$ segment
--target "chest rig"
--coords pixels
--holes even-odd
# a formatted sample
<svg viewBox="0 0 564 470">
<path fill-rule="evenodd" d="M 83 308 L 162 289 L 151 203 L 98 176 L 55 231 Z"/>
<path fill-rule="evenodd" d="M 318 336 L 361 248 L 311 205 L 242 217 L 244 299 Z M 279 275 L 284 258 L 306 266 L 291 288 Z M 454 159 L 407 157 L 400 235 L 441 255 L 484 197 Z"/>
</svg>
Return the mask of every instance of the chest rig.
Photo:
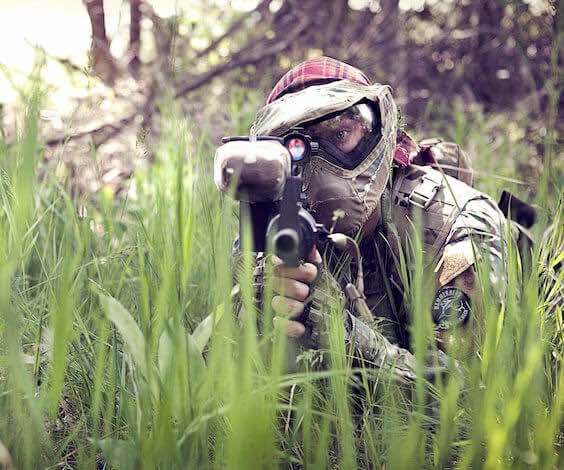
<svg viewBox="0 0 564 470">
<path fill-rule="evenodd" d="M 454 223 L 470 200 L 486 198 L 488 197 L 463 182 L 429 166 L 411 165 L 398 171 L 395 177 L 391 192 L 391 214 L 390 221 L 395 227 L 403 246 L 405 246 L 407 236 L 414 230 L 417 220 L 421 223 L 424 250 L 429 262 L 438 261 L 437 257 L 447 241 L 449 234 Z"/>
<path fill-rule="evenodd" d="M 405 326 L 408 322 L 407 312 L 402 308 L 403 288 L 398 268 L 400 252 L 407 247 L 409 238 L 420 224 L 425 259 L 430 273 L 434 273 L 441 264 L 445 246 L 448 242 L 453 225 L 469 201 L 488 197 L 461 181 L 427 165 L 413 165 L 396 169 L 391 187 L 386 190 L 382 197 L 382 221 L 381 230 L 364 243 L 365 276 L 366 280 L 365 291 L 367 302 L 373 314 L 379 318 L 386 335 L 400 344 L 407 342 Z M 473 256 L 459 256 L 458 264 L 450 277 L 460 274 L 473 264 Z"/>
</svg>

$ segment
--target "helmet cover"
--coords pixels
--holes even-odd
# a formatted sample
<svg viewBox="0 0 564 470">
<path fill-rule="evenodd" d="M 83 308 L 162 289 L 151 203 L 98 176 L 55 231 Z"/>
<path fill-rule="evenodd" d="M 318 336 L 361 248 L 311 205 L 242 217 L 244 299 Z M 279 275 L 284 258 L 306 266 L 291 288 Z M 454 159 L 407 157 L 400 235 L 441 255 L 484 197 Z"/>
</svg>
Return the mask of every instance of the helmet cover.
<svg viewBox="0 0 564 470">
<path fill-rule="evenodd" d="M 337 115 L 348 109 L 364 103 L 369 104 L 375 110 L 380 122 L 379 137 L 368 154 L 348 165 L 330 158 L 322 152 L 312 157 L 304 172 L 304 188 L 310 209 L 318 221 L 340 232 L 355 235 L 373 213 L 386 186 L 390 175 L 397 135 L 397 109 L 389 86 L 380 84 L 366 85 L 347 80 L 338 80 L 327 84 L 309 86 L 303 90 L 283 95 L 265 106 L 258 112 L 251 130 L 251 135 L 268 135 L 281 136 L 296 126 L 308 126 L 327 116 Z M 336 210 L 344 211 L 344 217 L 338 220 L 334 218 Z"/>
</svg>

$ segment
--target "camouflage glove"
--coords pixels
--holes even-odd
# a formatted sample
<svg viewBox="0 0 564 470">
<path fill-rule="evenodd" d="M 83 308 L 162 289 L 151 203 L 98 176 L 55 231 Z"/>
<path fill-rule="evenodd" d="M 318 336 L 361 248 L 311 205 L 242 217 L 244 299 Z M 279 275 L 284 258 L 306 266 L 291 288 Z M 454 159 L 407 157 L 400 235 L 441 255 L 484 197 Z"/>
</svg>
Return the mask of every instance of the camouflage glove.
<svg viewBox="0 0 564 470">
<path fill-rule="evenodd" d="M 344 339 L 347 350 L 350 350 L 355 358 L 365 365 L 389 371 L 398 382 L 409 383 L 415 379 L 416 357 L 408 350 L 395 345 L 378 330 L 377 322 L 373 321 L 368 325 L 345 308 L 345 297 L 341 288 L 337 282 L 327 269 L 322 268 L 310 300 L 308 317 L 306 324 L 309 333 L 303 341 L 304 347 L 315 348 L 326 348 L 328 344 L 328 332 L 330 315 L 341 315 L 344 321 L 345 333 Z M 438 350 L 429 352 L 425 358 L 423 373 L 426 379 L 431 380 L 439 374 L 445 373 L 448 369 L 449 359 L 444 352 Z"/>
</svg>

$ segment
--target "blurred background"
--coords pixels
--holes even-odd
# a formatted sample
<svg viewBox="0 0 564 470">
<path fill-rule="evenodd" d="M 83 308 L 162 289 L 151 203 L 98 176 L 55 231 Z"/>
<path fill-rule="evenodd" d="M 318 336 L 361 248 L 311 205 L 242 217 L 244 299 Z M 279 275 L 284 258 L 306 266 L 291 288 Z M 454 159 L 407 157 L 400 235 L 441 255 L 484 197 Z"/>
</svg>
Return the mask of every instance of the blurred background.
<svg viewBox="0 0 564 470">
<path fill-rule="evenodd" d="M 95 193 L 105 186 L 118 194 L 139 164 L 155 160 L 155 146 L 161 134 L 161 115 L 172 106 L 193 123 L 212 148 L 223 134 L 244 133 L 272 85 L 293 65 L 309 57 L 328 55 L 359 67 L 374 81 L 392 84 L 407 128 L 420 138 L 438 136 L 453 139 L 465 146 L 471 155 L 487 153 L 493 158 L 501 145 L 509 160 L 503 165 L 482 169 L 523 176 L 523 188 L 533 194 L 541 171 L 545 145 L 556 142 L 562 130 L 559 72 L 562 65 L 562 51 L 556 45 L 563 14 L 558 3 L 544 0 L 261 0 L 3 0 L 0 10 L 0 127 L 8 142 L 18 130 L 18 116 L 30 77 L 40 78 L 48 87 L 41 115 L 41 130 L 46 149 L 43 163 L 68 180 L 74 193 Z"/>
<path fill-rule="evenodd" d="M 539 0 L 260 0 L 0 0 L 0 468 L 185 468 L 238 468 L 279 466 L 285 468 L 482 468 L 562 468 L 562 422 L 564 326 L 562 314 L 562 129 L 562 3 Z M 331 357 L 331 373 L 281 374 L 269 347 L 284 344 L 254 333 L 252 320 L 236 329 L 231 312 L 231 245 L 238 227 L 236 202 L 220 196 L 211 177 L 214 151 L 223 135 L 245 134 L 274 83 L 295 63 L 325 54 L 363 69 L 372 80 L 390 84 L 401 109 L 403 125 L 415 138 L 439 137 L 459 143 L 472 159 L 476 187 L 497 198 L 504 189 L 535 205 L 539 217 L 533 231 L 538 242 L 531 275 L 523 271 L 523 296 L 518 295 L 521 268 L 508 249 L 508 301 L 500 316 L 495 294 L 483 296 L 488 327 L 483 348 L 464 372 L 432 388 L 433 417 L 423 418 L 424 380 L 416 381 L 417 403 L 397 397 L 382 375 L 382 398 L 363 404 L 348 399 L 349 384 L 362 384 L 345 363 L 344 349 Z M 419 314 L 430 302 L 416 272 L 409 290 L 418 332 L 413 345 L 422 365 L 430 317 Z M 250 282 L 242 282 L 242 300 L 251 299 Z M 489 292 L 489 276 L 480 276 L 482 290 Z M 293 406 L 300 413 L 290 424 Z"/>
</svg>

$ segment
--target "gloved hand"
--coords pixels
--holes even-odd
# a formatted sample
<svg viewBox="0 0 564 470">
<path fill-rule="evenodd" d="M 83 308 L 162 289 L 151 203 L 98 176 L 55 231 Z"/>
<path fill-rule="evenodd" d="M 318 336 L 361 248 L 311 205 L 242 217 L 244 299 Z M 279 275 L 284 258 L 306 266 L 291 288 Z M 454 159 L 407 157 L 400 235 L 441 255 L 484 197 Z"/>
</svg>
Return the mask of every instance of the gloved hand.
<svg viewBox="0 0 564 470">
<path fill-rule="evenodd" d="M 273 290 L 275 294 L 272 299 L 272 307 L 276 315 L 274 319 L 275 326 L 282 329 L 289 337 L 296 338 L 300 338 L 305 334 L 306 330 L 304 324 L 296 320 L 304 311 L 305 307 L 305 301 L 311 293 L 311 287 L 318 274 L 318 269 L 316 265 L 321 263 L 322 259 L 317 249 L 314 247 L 308 258 L 307 262 L 297 267 L 292 267 L 284 266 L 281 259 L 275 256 L 273 258 Z"/>
</svg>

